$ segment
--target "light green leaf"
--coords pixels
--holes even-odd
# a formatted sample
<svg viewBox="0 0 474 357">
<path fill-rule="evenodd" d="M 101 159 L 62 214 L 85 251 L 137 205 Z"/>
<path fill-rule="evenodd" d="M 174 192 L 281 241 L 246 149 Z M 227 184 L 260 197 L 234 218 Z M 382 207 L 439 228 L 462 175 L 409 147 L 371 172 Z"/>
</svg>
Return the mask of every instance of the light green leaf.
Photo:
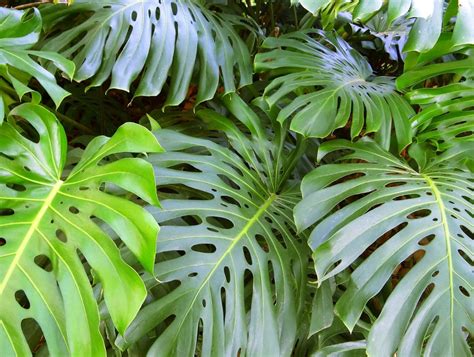
<svg viewBox="0 0 474 357">
<path fill-rule="evenodd" d="M 146 129 L 136 124 L 124 124 L 112 138 L 98 137 L 86 149 L 82 159 L 70 174 L 64 172 L 67 150 L 67 142 L 64 130 L 52 113 L 39 105 L 24 104 L 12 110 L 8 119 L 0 128 L 0 300 L 2 304 L 0 311 L 0 347 L 5 355 L 27 356 L 31 353 L 21 327 L 24 319 L 33 319 L 41 327 L 50 355 L 105 355 L 105 349 L 99 329 L 99 314 L 88 276 L 78 253 L 84 257 L 94 274 L 102 284 L 105 302 L 116 327 L 122 334 L 138 311 L 146 295 L 146 290 L 138 274 L 122 260 L 117 245 L 102 228 L 103 223 L 115 231 L 146 269 L 152 272 L 154 261 L 154 250 L 158 227 L 153 217 L 141 207 L 124 198 L 113 195 L 102 188 L 104 183 L 113 184 L 133 193 L 152 204 L 158 204 L 155 190 L 153 170 L 150 164 L 139 158 L 126 158 L 108 163 L 103 161 L 108 155 L 125 151 L 139 153 L 146 151 L 154 152 L 162 150 L 154 136 Z"/>
<path fill-rule="evenodd" d="M 3 121 L 4 116 L 8 111 L 8 105 L 23 99 L 26 94 L 31 93 L 35 103 L 41 99 L 41 95 L 27 86 L 30 78 L 35 78 L 51 97 L 57 107 L 69 93 L 56 84 L 55 76 L 35 62 L 32 57 L 40 58 L 47 61 L 64 72 L 68 77 L 72 77 L 75 69 L 74 64 L 56 53 L 30 50 L 38 40 L 42 24 L 40 13 L 36 8 L 31 12 L 26 12 L 0 7 L 0 75 L 6 86 L 0 90 L 0 95 L 3 101 L 2 105 L 3 113 L 0 117 L 0 125 Z"/>
<path fill-rule="evenodd" d="M 225 93 L 236 90 L 234 70 L 238 72 L 240 80 L 239 86 L 250 84 L 252 75 L 249 52 L 245 44 L 232 27 L 242 25 L 242 19 L 231 15 L 221 14 L 209 11 L 198 1 L 186 0 L 170 1 L 147 0 L 143 1 L 109 0 L 100 2 L 85 0 L 76 0 L 73 5 L 59 9 L 55 6 L 44 7 L 42 11 L 45 21 L 46 30 L 50 32 L 68 22 L 78 24 L 50 37 L 42 48 L 60 53 L 74 61 L 78 68 L 74 79 L 80 81 L 91 79 L 90 87 L 99 86 L 111 78 L 110 88 L 129 91 L 132 82 L 138 79 L 138 84 L 133 96 L 155 96 L 161 93 L 168 77 L 172 77 L 166 105 L 177 105 L 185 100 L 196 66 L 199 73 L 197 103 L 210 99 L 215 95 L 221 76 Z M 90 12 L 90 17 L 83 21 L 81 16 Z"/>
<path fill-rule="evenodd" d="M 347 153 L 342 159 L 351 162 L 323 165 L 304 177 L 302 185 L 303 199 L 294 210 L 298 228 L 302 230 L 316 223 L 309 240 L 313 253 L 317 275 L 321 282 L 353 266 L 350 281 L 336 305 L 336 312 L 351 330 L 357 322 L 367 302 L 383 288 L 399 264 L 414 254 L 423 255 L 393 289 L 369 334 L 367 349 L 369 355 L 391 356 L 395 354 L 403 356 L 471 356 L 465 334 L 473 330 L 473 313 L 471 281 L 474 225 L 472 196 L 474 178 L 472 173 L 456 165 L 459 158 L 474 153 L 474 145 L 465 146 L 467 150 L 439 156 L 419 172 L 368 140 L 351 143 L 340 139 L 323 144 L 318 155 L 321 158 L 334 151 L 343 150 Z M 376 242 L 380 242 L 369 256 L 362 254 Z M 352 265 L 358 258 L 360 263 Z"/>
</svg>

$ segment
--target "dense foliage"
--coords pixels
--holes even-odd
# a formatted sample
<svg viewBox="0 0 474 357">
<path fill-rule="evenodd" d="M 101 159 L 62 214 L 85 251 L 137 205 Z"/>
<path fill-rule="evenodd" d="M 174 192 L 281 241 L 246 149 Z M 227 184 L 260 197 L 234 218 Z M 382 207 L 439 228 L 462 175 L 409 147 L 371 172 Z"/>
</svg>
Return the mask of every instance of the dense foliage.
<svg viewBox="0 0 474 357">
<path fill-rule="evenodd" d="M 2 1 L 0 9 L 0 352 L 1 356 L 366 356 L 471 356 L 474 312 L 472 280 L 474 237 L 474 0 L 101 0 L 59 1 Z"/>
</svg>

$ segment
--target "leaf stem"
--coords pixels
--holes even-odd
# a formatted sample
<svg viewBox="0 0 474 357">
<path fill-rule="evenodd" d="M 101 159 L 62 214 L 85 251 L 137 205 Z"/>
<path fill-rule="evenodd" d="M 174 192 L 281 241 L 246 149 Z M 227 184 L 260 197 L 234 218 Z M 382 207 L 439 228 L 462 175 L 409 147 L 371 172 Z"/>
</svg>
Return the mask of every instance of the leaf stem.
<svg viewBox="0 0 474 357">
<path fill-rule="evenodd" d="M 54 1 L 52 0 L 40 0 L 40 1 L 28 3 L 27 4 L 23 4 L 15 6 L 14 9 L 21 10 L 29 8 L 38 6 L 42 4 L 48 3 L 52 3 Z"/>
</svg>

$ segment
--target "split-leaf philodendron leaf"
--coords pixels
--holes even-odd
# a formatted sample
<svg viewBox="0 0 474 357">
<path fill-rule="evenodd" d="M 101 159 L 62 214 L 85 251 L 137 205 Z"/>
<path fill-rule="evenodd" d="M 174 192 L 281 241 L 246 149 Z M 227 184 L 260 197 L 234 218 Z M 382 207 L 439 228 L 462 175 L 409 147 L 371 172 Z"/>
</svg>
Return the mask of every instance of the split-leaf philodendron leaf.
<svg viewBox="0 0 474 357">
<path fill-rule="evenodd" d="M 111 155 L 126 152 L 136 153 L 161 151 L 161 147 L 151 133 L 144 127 L 131 123 L 123 124 L 111 138 L 100 136 L 92 140 L 85 150 L 81 159 L 72 170 L 66 169 L 67 141 L 63 127 L 49 110 L 35 104 L 22 104 L 12 110 L 0 129 L 0 348 L 2 356 L 29 356 L 30 348 L 21 328 L 25 322 L 34 320 L 42 330 L 50 354 L 54 356 L 105 356 L 105 346 L 99 330 L 99 312 L 93 295 L 88 272 L 79 256 L 83 256 L 102 285 L 106 304 L 116 328 L 123 333 L 138 311 L 146 296 L 146 290 L 138 274 L 123 261 L 114 242 L 102 227 L 106 225 L 115 232 L 148 271 L 153 271 L 155 244 L 159 226 L 151 215 L 138 205 L 124 198 L 108 193 L 106 184 L 116 185 L 152 204 L 158 205 L 153 170 L 150 164 L 140 158 L 129 157 L 107 163 L 103 160 Z"/>
<path fill-rule="evenodd" d="M 340 158 L 351 162 L 323 165 L 306 176 L 302 183 L 303 201 L 294 209 L 297 227 L 302 230 L 316 223 L 309 240 L 319 281 L 323 281 L 340 273 L 352 265 L 354 269 L 345 291 L 336 304 L 336 312 L 350 329 L 354 327 L 369 300 L 381 291 L 399 264 L 416 254 L 418 261 L 393 289 L 368 336 L 367 353 L 373 356 L 392 356 L 395 352 L 401 356 L 471 356 L 466 332 L 473 329 L 472 278 L 474 177 L 470 171 L 455 164 L 460 157 L 474 154 L 473 145 L 465 145 L 463 152 L 454 147 L 418 171 L 369 140 L 363 140 L 356 143 L 338 140 L 326 142 L 320 149 L 319 157 L 343 149 L 347 154 Z M 367 257 L 366 249 L 379 241 L 375 250 Z M 354 264 L 362 255 L 365 259 Z"/>
<path fill-rule="evenodd" d="M 438 0 L 327 0 L 291 0 L 294 5 L 298 3 L 314 14 L 327 12 L 332 9 L 336 9 L 336 12 L 351 10 L 356 21 L 366 21 L 379 11 L 387 10 L 388 22 L 390 24 L 401 17 L 414 18 L 415 22 L 408 36 L 408 42 L 404 48 L 405 52 L 410 51 L 425 52 L 434 47 L 441 34 L 444 24 L 455 18 L 456 22 L 452 34 L 452 41 L 455 46 L 474 44 L 474 26 L 472 26 L 472 17 L 474 13 L 474 2 L 470 0 L 452 0 L 446 1 Z"/>
<path fill-rule="evenodd" d="M 158 281 L 176 286 L 144 307 L 125 335 L 117 341 L 120 347 L 129 347 L 156 331 L 160 332 L 148 351 L 148 355 L 191 356 L 199 352 L 203 356 L 256 356 L 263 355 L 274 356 L 289 355 L 305 329 L 306 263 L 306 241 L 296 234 L 292 216 L 292 209 L 299 199 L 298 188 L 289 181 L 279 180 L 291 163 L 292 151 L 284 147 L 285 131 L 267 138 L 260 119 L 238 96 L 227 97 L 227 105 L 231 110 L 259 140 L 251 140 L 239 130 L 232 121 L 208 110 L 199 113 L 213 128 L 224 131 L 231 141 L 231 149 L 207 139 L 198 139 L 169 130 L 160 130 L 157 135 L 167 152 L 148 157 L 154 166 L 158 185 L 178 194 L 162 201 L 163 209 L 151 209 L 161 226 L 160 238 L 157 245 L 157 264 L 155 268 Z M 159 327 L 167 320 L 166 328 Z M 201 329 L 202 340 L 197 334 Z"/>
<path fill-rule="evenodd" d="M 2 122 L 10 105 L 24 98 L 30 92 L 35 102 L 39 102 L 42 96 L 27 85 L 31 77 L 35 78 L 51 97 L 57 107 L 69 93 L 57 84 L 54 75 L 39 65 L 33 58 L 40 58 L 51 63 L 65 73 L 70 79 L 74 75 L 75 64 L 55 52 L 31 50 L 38 41 L 42 25 L 42 20 L 39 12 L 36 8 L 31 12 L 26 12 L 0 7 L 0 125 Z"/>
<path fill-rule="evenodd" d="M 385 147 L 389 147 L 392 125 L 395 130 L 399 151 L 411 142 L 411 130 L 407 119 L 415 113 L 407 101 L 396 92 L 393 79 L 385 76 L 376 76 L 367 60 L 342 39 L 333 34 L 315 30 L 310 32 L 295 32 L 276 38 L 267 38 L 261 46 L 272 51 L 258 54 L 255 61 L 256 71 L 271 70 L 278 70 L 278 76 L 265 88 L 264 97 L 272 108 L 281 101 L 287 105 L 279 112 L 277 120 L 281 122 L 291 119 L 291 129 L 305 136 L 321 138 L 330 135 L 335 129 L 344 127 L 351 118 L 351 138 L 360 135 L 362 131 L 366 133 L 376 132 L 377 139 Z M 292 92 L 296 93 L 296 97 L 288 103 L 287 96 Z"/>
<path fill-rule="evenodd" d="M 75 21 L 75 15 L 87 13 L 91 14 L 89 18 L 68 30 L 59 32 L 47 40 L 43 48 L 60 53 L 74 60 L 77 66 L 75 79 L 79 81 L 91 79 L 90 87 L 99 86 L 111 78 L 110 88 L 129 91 L 133 81 L 139 78 L 134 96 L 155 96 L 160 94 L 169 75 L 171 79 L 166 105 L 178 105 L 185 99 L 196 68 L 198 89 L 196 103 L 210 99 L 216 94 L 222 76 L 224 93 L 236 91 L 236 78 L 234 70 L 239 74 L 239 86 L 250 84 L 252 75 L 250 57 L 248 49 L 233 27 L 244 25 L 240 19 L 229 14 L 217 14 L 209 11 L 197 0 L 107 0 L 103 1 L 75 0 L 71 6 L 60 9 L 56 6 L 45 7 L 42 11 L 45 19 L 45 25 L 49 30 L 59 27 L 66 21 Z"/>
</svg>

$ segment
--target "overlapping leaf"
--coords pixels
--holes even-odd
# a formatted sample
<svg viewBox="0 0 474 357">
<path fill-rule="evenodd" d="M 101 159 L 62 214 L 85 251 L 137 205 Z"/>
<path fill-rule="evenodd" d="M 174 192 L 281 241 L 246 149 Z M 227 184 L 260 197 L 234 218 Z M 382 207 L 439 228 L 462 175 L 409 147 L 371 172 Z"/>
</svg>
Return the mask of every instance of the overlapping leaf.
<svg viewBox="0 0 474 357">
<path fill-rule="evenodd" d="M 439 37 L 442 32 L 443 26 L 453 18 L 457 19 L 452 34 L 452 40 L 455 46 L 470 44 L 474 44 L 474 28 L 471 24 L 474 13 L 474 3 L 470 0 L 450 0 L 446 6 L 444 0 L 425 0 L 421 1 L 411 0 L 391 0 L 387 1 L 381 0 L 292 0 L 292 3 L 299 3 L 309 11 L 315 14 L 322 12 L 326 12 L 333 7 L 338 12 L 340 7 L 344 4 L 344 11 L 353 10 L 354 20 L 360 20 L 364 21 L 370 19 L 375 13 L 387 8 L 389 24 L 401 17 L 415 18 L 415 22 L 413 27 L 409 34 L 408 41 L 403 51 L 412 51 L 425 52 L 434 47 Z"/>
<path fill-rule="evenodd" d="M 414 114 L 412 108 L 395 90 L 393 78 L 383 76 L 375 76 L 367 60 L 348 45 L 345 41 L 331 33 L 325 33 L 316 30 L 312 32 L 319 38 L 310 37 L 311 33 L 295 32 L 276 38 L 269 38 L 263 43 L 263 47 L 273 49 L 269 52 L 258 54 L 256 58 L 256 69 L 260 71 L 272 69 L 284 74 L 275 78 L 265 90 L 265 95 L 270 106 L 276 105 L 292 92 L 298 93 L 296 97 L 278 113 L 278 121 L 283 122 L 292 118 L 291 129 L 306 136 L 315 137 L 327 137 L 337 128 L 344 127 L 351 118 L 351 136 L 354 137 L 360 134 L 364 128 L 366 133 L 375 132 L 379 141 L 386 147 L 390 144 L 392 124 L 395 129 L 399 150 L 411 142 L 411 135 L 408 118 Z"/>
<path fill-rule="evenodd" d="M 317 223 L 310 237 L 318 278 L 322 281 L 338 274 L 351 265 L 374 243 L 378 243 L 375 250 L 355 266 L 345 292 L 336 304 L 336 312 L 350 329 L 354 327 L 368 301 L 382 289 L 400 263 L 415 254 L 419 259 L 415 266 L 405 275 L 391 293 L 369 335 L 367 351 L 369 355 L 389 356 L 395 354 L 403 356 L 471 356 L 466 335 L 473 330 L 472 279 L 472 266 L 474 215 L 472 196 L 474 189 L 474 176 L 455 163 L 460 157 L 474 154 L 473 146 L 465 145 L 465 151 L 447 151 L 419 173 L 369 140 L 363 140 L 353 144 L 346 141 L 337 140 L 324 143 L 318 157 L 337 150 L 351 151 L 342 158 L 351 162 L 321 166 L 304 178 L 302 184 L 303 200 L 295 209 L 296 223 L 300 230 Z"/>
<path fill-rule="evenodd" d="M 421 111 L 411 118 L 411 126 L 418 132 L 417 143 L 428 143 L 436 147 L 437 151 L 444 151 L 461 143 L 474 140 L 474 51 L 469 48 L 461 50 L 458 55 L 465 58 L 445 62 L 424 64 L 426 61 L 431 62 L 444 55 L 451 45 L 449 40 L 447 45 L 440 43 L 438 47 L 427 53 L 424 58 L 418 59 L 420 63 L 414 66 L 397 79 L 397 85 L 400 89 L 415 88 L 406 94 L 411 103 L 420 105 Z M 446 85 L 438 85 L 426 88 L 418 88 L 414 87 L 428 80 L 434 81 L 442 76 L 454 76 L 455 80 Z"/>
<path fill-rule="evenodd" d="M 234 70 L 238 72 L 239 86 L 250 84 L 252 75 L 249 52 L 245 44 L 235 31 L 232 25 L 237 25 L 241 19 L 232 16 L 208 11 L 199 1 L 185 0 L 110 0 L 102 1 L 76 0 L 73 5 L 59 10 L 55 7 L 47 7 L 42 10 L 48 32 L 52 33 L 43 48 L 58 52 L 74 60 L 78 69 L 74 78 L 79 81 L 91 79 L 90 86 L 98 86 L 111 79 L 110 87 L 129 91 L 134 80 L 138 79 L 137 87 L 132 90 L 135 96 L 156 96 L 161 92 L 169 75 L 171 79 L 166 105 L 177 105 L 185 99 L 193 75 L 198 85 L 197 103 L 213 98 L 218 88 L 221 75 L 225 93 L 236 90 Z M 63 24 L 77 21 L 77 26 L 67 26 L 67 30 L 61 31 Z M 85 20 L 76 17 L 85 14 L 92 14 Z M 198 74 L 193 73 L 196 66 Z"/>
<path fill-rule="evenodd" d="M 72 77 L 74 70 L 74 64 L 56 53 L 44 51 L 35 51 L 31 49 L 37 42 L 41 31 L 42 23 L 39 11 L 35 9 L 31 12 L 26 12 L 0 7 L 0 124 L 2 123 L 10 105 L 22 99 L 26 94 L 31 93 L 37 103 L 41 99 L 40 94 L 27 86 L 31 76 L 36 79 L 51 97 L 57 107 L 69 93 L 57 85 L 55 78 L 52 74 L 38 64 L 32 57 L 36 57 L 50 62 L 65 73 L 68 77 Z"/>
<path fill-rule="evenodd" d="M 163 209 L 151 209 L 160 224 L 161 230 L 157 246 L 156 279 L 170 287 L 167 292 L 157 293 L 157 298 L 142 310 L 118 345 L 123 348 L 130 346 L 134 350 L 147 345 L 143 340 L 146 335 L 158 335 L 146 354 L 150 355 L 189 356 L 260 355 L 277 356 L 290 354 L 299 336 L 304 336 L 307 256 L 307 245 L 296 234 L 292 216 L 292 208 L 299 200 L 297 188 L 285 179 L 286 170 L 291 168 L 294 151 L 284 143 L 285 131 L 267 136 L 256 114 L 238 96 L 227 97 L 227 105 L 235 116 L 243 122 L 254 137 L 250 140 L 229 120 L 212 111 L 203 111 L 198 114 L 210 122 L 212 128 L 224 131 L 230 139 L 231 149 L 209 140 L 196 138 L 169 130 L 160 130 L 157 136 L 166 149 L 166 153 L 150 156 L 149 161 L 153 163 L 159 188 L 171 198 L 162 201 Z"/>
<path fill-rule="evenodd" d="M 0 128 L 0 349 L 5 356 L 29 356 L 31 352 L 21 327 L 28 321 L 36 321 L 43 333 L 49 353 L 56 356 L 77 355 L 100 356 L 105 354 L 105 347 L 99 329 L 99 314 L 88 276 L 79 256 L 83 256 L 102 285 L 106 304 L 116 328 L 122 333 L 135 316 L 146 295 L 146 290 L 138 274 L 123 261 L 114 242 L 101 227 L 102 222 L 114 230 L 147 270 L 153 271 L 155 242 L 159 228 L 153 217 L 140 206 L 103 189 L 105 183 L 113 184 L 139 196 L 150 203 L 157 204 L 152 166 L 140 158 L 126 158 L 102 165 L 102 160 L 110 155 L 122 152 L 160 151 L 161 147 L 150 132 L 137 124 L 126 124 L 119 128 L 113 137 L 97 137 L 87 147 L 80 161 L 68 174 L 64 169 L 67 151 L 67 142 L 64 130 L 52 113 L 39 105 L 24 104 L 11 111 L 8 119 Z"/>
</svg>

